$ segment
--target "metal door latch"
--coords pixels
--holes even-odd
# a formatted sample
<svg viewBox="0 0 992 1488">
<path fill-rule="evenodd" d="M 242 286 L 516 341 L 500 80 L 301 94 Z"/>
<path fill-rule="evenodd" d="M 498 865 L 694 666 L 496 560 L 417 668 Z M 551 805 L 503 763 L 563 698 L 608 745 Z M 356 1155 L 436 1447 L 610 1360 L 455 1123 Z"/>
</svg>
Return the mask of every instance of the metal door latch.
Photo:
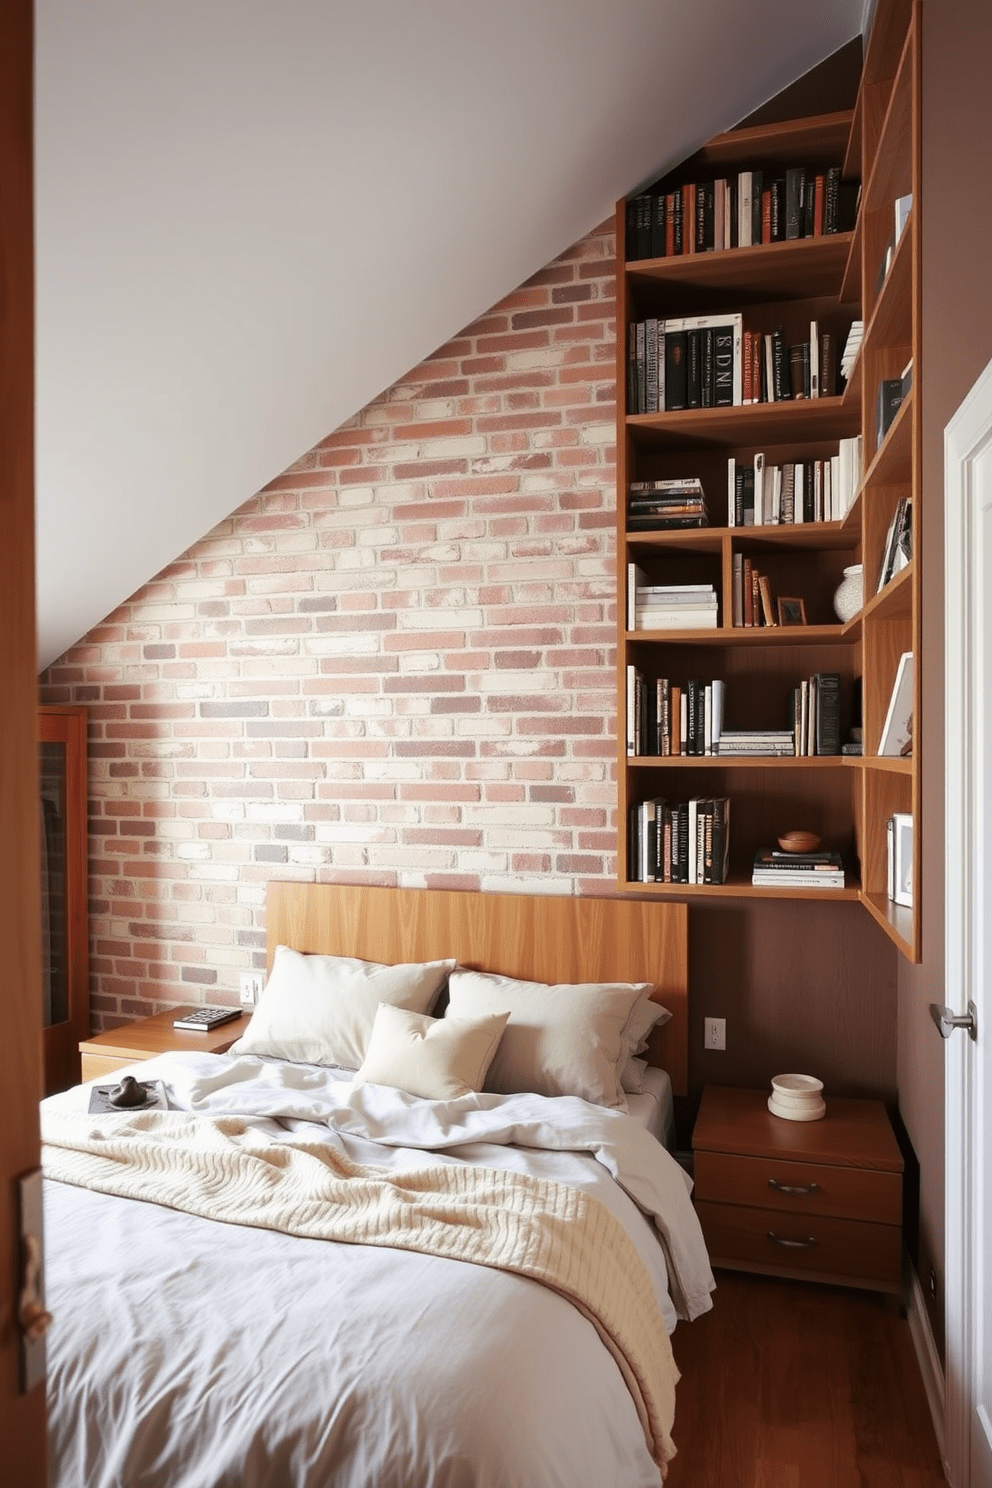
<svg viewBox="0 0 992 1488">
<path fill-rule="evenodd" d="M 947 1005 L 929 1004 L 930 1014 L 942 1038 L 946 1040 L 956 1028 L 966 1029 L 971 1040 L 977 1040 L 977 1009 L 973 1001 L 969 1001 L 967 1014 L 955 1014 Z"/>
</svg>

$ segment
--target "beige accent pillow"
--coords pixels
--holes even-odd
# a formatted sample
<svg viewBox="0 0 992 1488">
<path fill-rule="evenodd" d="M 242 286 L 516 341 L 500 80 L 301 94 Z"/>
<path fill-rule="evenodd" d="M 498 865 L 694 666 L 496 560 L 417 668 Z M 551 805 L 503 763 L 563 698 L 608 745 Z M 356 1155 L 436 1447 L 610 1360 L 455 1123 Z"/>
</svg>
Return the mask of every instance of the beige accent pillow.
<svg viewBox="0 0 992 1488">
<path fill-rule="evenodd" d="M 432 1018 L 386 1004 L 380 1004 L 365 1059 L 355 1078 L 355 1084 L 369 1082 L 395 1087 L 425 1099 L 450 1100 L 481 1089 L 509 1015 L 503 1011 L 478 1018 Z"/>
<path fill-rule="evenodd" d="M 305 954 L 281 945 L 276 948 L 271 973 L 245 1034 L 231 1046 L 230 1052 L 273 1056 L 295 1061 L 357 1070 L 364 1060 L 379 1004 L 385 1003 L 423 1014 L 430 1011 L 455 964 L 454 959 L 415 964 L 382 965 L 354 958 Z"/>
<path fill-rule="evenodd" d="M 470 1018 L 509 1009 L 509 1019 L 486 1079 L 486 1089 L 501 1093 L 532 1091 L 549 1096 L 574 1095 L 603 1106 L 627 1109 L 620 1073 L 629 1055 L 628 1029 L 634 1009 L 653 989 L 649 983 L 544 984 L 458 968 L 450 974 L 447 1016 Z"/>
</svg>

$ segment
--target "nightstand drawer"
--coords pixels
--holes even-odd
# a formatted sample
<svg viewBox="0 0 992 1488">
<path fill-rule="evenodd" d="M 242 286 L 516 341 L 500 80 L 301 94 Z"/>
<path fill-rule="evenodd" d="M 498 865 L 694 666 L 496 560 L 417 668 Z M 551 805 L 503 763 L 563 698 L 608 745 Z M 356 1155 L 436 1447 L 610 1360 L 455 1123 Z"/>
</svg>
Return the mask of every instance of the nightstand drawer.
<svg viewBox="0 0 992 1488">
<path fill-rule="evenodd" d="M 791 1213 L 700 1200 L 696 1207 L 712 1262 L 782 1274 L 794 1274 L 827 1277 L 862 1285 L 870 1284 L 889 1289 L 898 1288 L 901 1278 L 901 1229 L 897 1226 L 818 1215 L 797 1216 Z"/>
<path fill-rule="evenodd" d="M 81 1057 L 81 1078 L 83 1082 L 112 1075 L 134 1063 L 135 1059 L 84 1054 Z"/>
<path fill-rule="evenodd" d="M 901 1174 L 763 1157 L 751 1157 L 697 1150 L 694 1168 L 696 1200 L 709 1200 L 744 1206 L 773 1209 L 798 1216 L 811 1214 L 897 1225 L 901 1222 Z"/>
</svg>

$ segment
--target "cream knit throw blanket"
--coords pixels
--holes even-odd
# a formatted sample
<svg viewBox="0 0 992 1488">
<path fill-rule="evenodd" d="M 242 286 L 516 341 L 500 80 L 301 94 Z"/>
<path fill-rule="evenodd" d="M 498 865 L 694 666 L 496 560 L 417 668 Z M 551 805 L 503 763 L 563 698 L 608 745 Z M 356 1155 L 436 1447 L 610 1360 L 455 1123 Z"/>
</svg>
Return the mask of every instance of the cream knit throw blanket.
<svg viewBox="0 0 992 1488">
<path fill-rule="evenodd" d="M 651 1453 L 663 1475 L 675 1449 L 671 1440 L 677 1368 L 646 1270 L 623 1226 L 592 1196 L 563 1184 L 509 1171 L 452 1163 L 398 1172 L 354 1163 L 328 1146 L 294 1139 L 275 1141 L 240 1117 L 209 1119 L 183 1112 L 152 1111 L 99 1117 L 43 1113 L 43 1170 L 49 1178 L 119 1196 L 152 1202 L 218 1221 L 274 1229 L 306 1237 L 411 1250 L 511 1271 L 535 1279 L 562 1294 L 592 1321 L 619 1364 L 638 1410 Z"/>
</svg>

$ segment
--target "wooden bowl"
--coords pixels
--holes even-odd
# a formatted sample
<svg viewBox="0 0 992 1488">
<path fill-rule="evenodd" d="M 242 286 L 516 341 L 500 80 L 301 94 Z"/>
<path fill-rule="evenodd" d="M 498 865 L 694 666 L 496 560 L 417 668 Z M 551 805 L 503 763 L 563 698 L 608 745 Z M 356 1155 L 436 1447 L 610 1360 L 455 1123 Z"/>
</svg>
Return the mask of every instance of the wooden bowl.
<svg viewBox="0 0 992 1488">
<path fill-rule="evenodd" d="M 791 830 L 778 838 L 779 847 L 786 852 L 806 853 L 814 851 L 820 846 L 821 838 L 813 832 L 801 830 Z"/>
</svg>

